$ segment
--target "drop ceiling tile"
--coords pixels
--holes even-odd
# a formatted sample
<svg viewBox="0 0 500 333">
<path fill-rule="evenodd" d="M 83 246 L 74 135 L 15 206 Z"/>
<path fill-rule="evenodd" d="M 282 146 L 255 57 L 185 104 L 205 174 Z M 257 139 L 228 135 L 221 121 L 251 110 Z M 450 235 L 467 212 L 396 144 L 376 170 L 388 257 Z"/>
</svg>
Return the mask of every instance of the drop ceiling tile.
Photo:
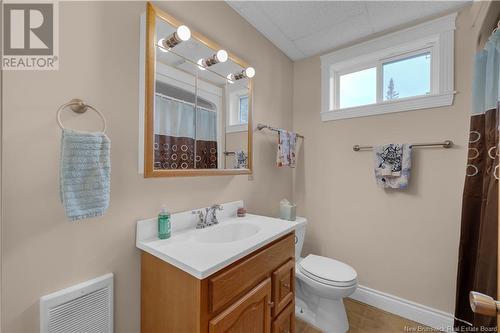
<svg viewBox="0 0 500 333">
<path fill-rule="evenodd" d="M 351 18 L 346 22 L 334 25 L 315 34 L 294 41 L 297 46 L 306 56 L 310 56 L 318 54 L 343 46 L 372 34 L 373 32 L 372 28 L 367 19 L 367 15 L 363 14 Z"/>
<path fill-rule="evenodd" d="M 286 37 L 276 25 L 263 14 L 257 3 L 253 2 L 239 2 L 231 1 L 229 4 L 242 16 L 269 40 L 286 54 L 289 58 L 294 59 L 301 58 L 305 56 L 290 39 Z M 233 5 L 237 3 L 240 6 L 237 10 Z"/>
<path fill-rule="evenodd" d="M 323 30 L 333 25 L 349 20 L 349 18 L 357 16 L 366 11 L 365 5 L 361 2 L 323 1 L 288 1 L 284 2 L 276 1 L 263 1 L 257 5 L 262 11 L 289 39 L 294 40 L 301 38 L 309 34 Z"/>
<path fill-rule="evenodd" d="M 297 60 L 309 56 L 318 54 L 356 41 L 382 31 L 394 30 L 400 26 L 442 15 L 472 3 L 472 0 L 462 1 L 299 1 L 227 1 L 230 6 L 293 60 Z"/>
</svg>

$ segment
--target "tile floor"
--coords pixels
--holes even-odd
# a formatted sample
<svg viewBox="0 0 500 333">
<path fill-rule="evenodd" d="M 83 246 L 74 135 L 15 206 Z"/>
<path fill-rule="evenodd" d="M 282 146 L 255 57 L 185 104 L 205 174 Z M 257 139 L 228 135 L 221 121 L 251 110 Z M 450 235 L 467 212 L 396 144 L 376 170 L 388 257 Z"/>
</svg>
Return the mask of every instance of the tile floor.
<svg viewBox="0 0 500 333">
<path fill-rule="evenodd" d="M 413 328 L 417 332 L 419 332 L 418 328 L 425 329 L 429 329 L 423 325 L 417 323 L 373 307 L 350 299 L 344 299 L 350 327 L 348 333 L 398 333 L 411 332 Z M 321 331 L 302 321 L 298 320 L 296 322 L 296 333 L 322 333 Z M 427 332 L 432 332 L 432 330 L 424 330 Z"/>
</svg>

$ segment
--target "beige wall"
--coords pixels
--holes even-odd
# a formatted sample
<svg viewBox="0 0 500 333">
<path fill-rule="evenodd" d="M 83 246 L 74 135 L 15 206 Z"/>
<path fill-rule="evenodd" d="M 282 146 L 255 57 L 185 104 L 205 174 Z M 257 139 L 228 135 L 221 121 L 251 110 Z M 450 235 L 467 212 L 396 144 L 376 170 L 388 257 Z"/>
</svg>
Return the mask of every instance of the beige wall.
<svg viewBox="0 0 500 333">
<path fill-rule="evenodd" d="M 299 155 L 299 162 L 294 179 L 294 191 L 299 213 L 309 218 L 305 248 L 306 253 L 313 252 L 339 259 L 353 266 L 358 272 L 360 284 L 448 312 L 453 312 L 460 221 L 461 199 L 464 178 L 471 92 L 472 63 L 475 42 L 471 28 L 471 15 L 468 8 L 458 15 L 455 42 L 455 88 L 458 92 L 453 106 L 385 115 L 326 122 L 320 121 L 320 58 L 314 57 L 294 63 L 293 121 L 295 130 L 306 137 Z M 373 158 L 371 152 L 352 152 L 353 144 L 365 144 L 438 141 L 451 138 L 457 145 L 452 149 L 415 149 L 410 189 L 406 191 L 386 191 L 376 186 L 373 174 Z"/>
<path fill-rule="evenodd" d="M 152 179 L 144 179 L 137 174 L 139 42 L 139 17 L 145 6 L 144 2 L 60 3 L 60 70 L 43 72 L 8 72 L 4 74 L 3 126 L 5 174 L 5 199 L 3 228 L 2 315 L 3 332 L 38 332 L 39 302 L 40 296 L 108 272 L 115 272 L 115 332 L 137 332 L 139 328 L 140 265 L 139 253 L 134 244 L 136 220 L 156 215 L 162 203 L 166 203 L 173 212 L 243 198 L 252 212 L 277 215 L 280 198 L 292 196 L 292 174 L 290 170 L 280 170 L 274 167 L 276 137 L 256 132 L 254 148 L 255 180 L 249 181 L 247 176 Z M 58 177 L 60 130 L 55 123 L 55 113 L 58 106 L 77 96 L 98 107 L 106 115 L 112 146 L 112 183 L 111 206 L 104 217 L 72 223 L 66 221 L 58 195 Z M 286 127 L 292 127 L 292 62 L 223 2 L 183 3 L 162 3 L 171 13 L 245 59 L 256 68 L 254 101 L 255 121 Z M 75 121 L 73 115 L 66 115 L 66 124 L 78 127 L 84 120 Z M 88 114 L 80 117 L 92 119 L 93 127 L 98 129 L 95 115 Z"/>
</svg>

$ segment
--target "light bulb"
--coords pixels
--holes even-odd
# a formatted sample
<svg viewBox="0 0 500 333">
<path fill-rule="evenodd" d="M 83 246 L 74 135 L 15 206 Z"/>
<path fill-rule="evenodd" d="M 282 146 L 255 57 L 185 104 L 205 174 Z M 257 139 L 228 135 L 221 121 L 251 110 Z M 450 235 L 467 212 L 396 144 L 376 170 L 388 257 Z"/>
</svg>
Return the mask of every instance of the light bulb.
<svg viewBox="0 0 500 333">
<path fill-rule="evenodd" d="M 228 59 L 228 53 L 224 50 L 222 49 L 217 51 L 216 56 L 217 60 L 222 63 L 227 61 Z"/>
<path fill-rule="evenodd" d="M 202 58 L 197 61 L 198 67 L 201 70 L 206 70 L 206 68 L 205 68 L 203 63 L 204 61 L 204 59 Z"/>
<path fill-rule="evenodd" d="M 191 35 L 190 29 L 186 26 L 182 25 L 178 27 L 176 31 L 169 36 L 168 39 L 164 38 L 165 39 L 160 39 L 159 44 L 161 41 L 161 45 L 164 47 L 163 48 L 168 50 L 174 47 L 180 43 L 184 41 L 186 41 L 190 39 Z"/>
<path fill-rule="evenodd" d="M 190 30 L 187 26 L 183 25 L 182 25 L 177 28 L 176 33 L 178 37 L 181 41 L 186 41 L 190 39 L 191 37 L 191 32 Z"/>
<path fill-rule="evenodd" d="M 228 80 L 232 81 L 239 80 L 245 78 L 253 78 L 255 75 L 255 69 L 252 67 L 248 67 L 240 72 L 229 74 L 227 77 Z"/>
<path fill-rule="evenodd" d="M 253 78 L 255 75 L 255 69 L 253 67 L 249 67 L 245 69 L 245 76 L 249 78 Z"/>
<path fill-rule="evenodd" d="M 203 70 L 208 67 L 212 66 L 218 63 L 227 61 L 228 59 L 228 53 L 224 50 L 218 50 L 217 52 L 210 57 L 202 59 L 197 60 L 198 67 Z"/>
<path fill-rule="evenodd" d="M 157 44 L 159 46 L 159 50 L 165 53 L 168 53 L 168 48 L 167 50 L 164 46 L 165 39 L 163 38 L 159 40 Z"/>
<path fill-rule="evenodd" d="M 233 74 L 228 74 L 226 78 L 227 78 L 228 83 L 232 84 L 234 83 L 234 79 Z"/>
</svg>

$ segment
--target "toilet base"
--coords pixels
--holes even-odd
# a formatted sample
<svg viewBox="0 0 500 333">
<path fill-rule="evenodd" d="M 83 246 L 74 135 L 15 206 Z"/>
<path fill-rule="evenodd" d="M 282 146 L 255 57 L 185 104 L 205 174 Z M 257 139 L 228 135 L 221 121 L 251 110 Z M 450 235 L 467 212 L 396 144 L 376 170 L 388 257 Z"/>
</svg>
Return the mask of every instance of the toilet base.
<svg viewBox="0 0 500 333">
<path fill-rule="evenodd" d="M 344 305 L 342 299 L 336 300 L 321 298 L 319 299 L 317 304 L 314 304 L 314 309 L 309 308 L 305 301 L 304 301 L 299 297 L 295 297 L 295 311 L 296 317 L 320 329 L 325 333 L 345 333 L 348 331 L 349 327 L 348 321 Z"/>
</svg>

